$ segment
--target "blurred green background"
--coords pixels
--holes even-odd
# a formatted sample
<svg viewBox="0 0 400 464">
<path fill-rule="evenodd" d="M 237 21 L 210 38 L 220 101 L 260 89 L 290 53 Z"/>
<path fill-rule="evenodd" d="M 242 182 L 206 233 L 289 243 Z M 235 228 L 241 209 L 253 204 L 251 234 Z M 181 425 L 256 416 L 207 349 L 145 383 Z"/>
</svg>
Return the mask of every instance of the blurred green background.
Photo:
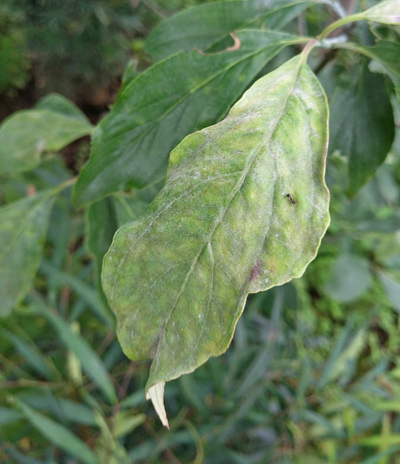
<svg viewBox="0 0 400 464">
<path fill-rule="evenodd" d="M 9 317 L 0 320 L 0 463 L 64 463 L 93 462 L 84 442 L 103 463 L 208 463 L 212 464 L 287 463 L 340 463 L 387 464 L 400 462 L 400 327 L 400 132 L 398 128 L 396 139 L 388 158 L 371 180 L 352 201 L 344 196 L 346 161 L 334 152 L 328 159 L 327 182 L 331 192 L 331 224 L 317 257 L 302 278 L 268 292 L 250 296 L 229 350 L 220 358 L 212 358 L 198 370 L 166 385 L 166 402 L 171 422 L 171 431 L 162 428 L 151 405 L 144 399 L 144 387 L 148 373 L 148 362 L 132 363 L 121 352 L 115 333 L 113 316 L 105 310 L 96 283 L 95 246 L 85 238 L 85 215 L 73 209 L 67 192 L 58 198 L 52 213 L 44 256 L 35 281 L 35 289 Z M 69 98 L 82 109 L 93 123 L 97 123 L 114 99 L 128 64 L 127 79 L 152 64 L 143 47 L 144 39 L 155 25 L 176 11 L 201 1 L 165 0 L 67 0 L 2 0 L 0 7 L 0 119 L 19 109 L 30 108 L 42 97 L 55 91 Z M 0 179 L 0 205 L 22 198 L 30 185 L 39 190 L 60 184 L 77 172 L 89 155 L 89 140 L 84 138 L 57 153 L 50 154 L 36 170 L 15 177 Z M 318 76 L 330 97 L 336 81 L 346 82 L 352 78 L 345 52 L 335 65 L 322 69 Z M 131 207 L 138 215 L 152 199 L 158 189 L 148 189 L 131 197 Z M 310 32 L 326 19 L 321 9 L 310 9 L 306 18 Z M 392 101 L 397 109 L 396 120 L 400 121 L 399 103 Z M 116 218 L 100 218 L 110 225 Z"/>
</svg>

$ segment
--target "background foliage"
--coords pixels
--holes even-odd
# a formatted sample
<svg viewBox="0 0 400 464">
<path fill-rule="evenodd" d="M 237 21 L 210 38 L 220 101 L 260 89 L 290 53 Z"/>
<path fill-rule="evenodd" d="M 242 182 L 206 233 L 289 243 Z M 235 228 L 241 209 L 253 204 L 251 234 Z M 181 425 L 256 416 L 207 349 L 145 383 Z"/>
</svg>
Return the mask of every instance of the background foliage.
<svg viewBox="0 0 400 464">
<path fill-rule="evenodd" d="M 13 129 L 14 140 L 4 138 L 0 146 L 0 203 L 1 243 L 13 242 L 1 258 L 0 274 L 9 276 L 5 292 L 14 287 L 18 304 L 10 314 L 0 320 L 0 461 L 7 463 L 99 462 L 188 463 L 395 463 L 400 457 L 399 320 L 400 304 L 400 137 L 397 123 L 395 142 L 373 178 L 354 196 L 355 185 L 348 182 L 349 163 L 339 142 L 331 145 L 327 169 L 327 182 L 331 192 L 331 224 L 317 257 L 303 277 L 281 287 L 250 297 L 229 350 L 220 358 L 212 358 L 195 372 L 168 384 L 165 397 L 172 418 L 170 431 L 162 429 L 150 404 L 143 399 L 149 364 L 131 362 L 123 355 L 115 335 L 115 323 L 98 283 L 101 261 L 116 228 L 143 212 L 163 183 L 127 193 L 116 193 L 90 206 L 85 212 L 75 210 L 71 202 L 70 183 L 88 155 L 88 140 L 84 138 L 63 149 L 66 144 L 94 130 L 84 114 L 63 97 L 53 95 L 40 101 L 31 112 L 14 115 L 23 120 L 21 132 Z M 0 5 L 0 92 L 8 109 L 21 109 L 53 89 L 82 104 L 81 95 L 118 83 L 129 58 L 137 64 L 129 66 L 122 80 L 127 84 L 152 61 L 143 48 L 143 39 L 162 18 L 183 7 L 182 2 L 143 2 L 136 8 L 127 2 L 69 2 L 66 15 L 61 3 L 17 1 Z M 372 63 L 346 49 L 316 53 L 310 60 L 329 97 L 333 122 L 336 101 L 349 101 L 355 74 L 364 69 L 368 79 L 378 79 L 388 88 L 395 121 L 400 119 L 400 106 L 388 80 L 371 72 L 379 63 Z M 316 5 L 303 12 L 298 11 L 284 26 L 287 32 L 313 35 L 321 31 L 333 13 L 323 5 Z M 361 23 L 351 26 L 352 39 L 370 48 L 377 36 L 398 44 L 399 29 Z M 70 134 L 37 146 L 38 127 L 24 121 L 34 115 L 53 121 L 61 114 Z M 41 231 L 40 248 L 36 255 L 29 244 L 33 234 L 22 233 L 17 244 L 3 225 L 16 221 L 26 233 L 25 220 L 32 213 Z M 16 280 L 8 265 L 14 259 L 23 264 L 26 255 L 38 270 L 33 287 L 24 298 L 24 283 Z M 19 142 L 31 136 L 35 165 L 3 166 L 11 145 L 16 153 Z M 298 52 L 290 46 L 255 74 L 263 75 Z M 95 123 L 109 100 L 91 100 L 90 119 Z M 0 312 L 9 312 L 4 300 Z"/>
</svg>

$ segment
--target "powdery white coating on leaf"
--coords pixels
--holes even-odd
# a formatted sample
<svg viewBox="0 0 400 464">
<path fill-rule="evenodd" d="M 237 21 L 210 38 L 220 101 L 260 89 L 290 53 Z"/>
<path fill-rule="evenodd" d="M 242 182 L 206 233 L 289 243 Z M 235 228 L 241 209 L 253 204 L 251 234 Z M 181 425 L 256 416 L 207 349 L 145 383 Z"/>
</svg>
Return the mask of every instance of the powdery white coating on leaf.
<svg viewBox="0 0 400 464">
<path fill-rule="evenodd" d="M 150 206 L 146 215 L 120 228 L 104 261 L 103 286 L 110 303 L 118 318 L 118 334 L 123 350 L 133 360 L 153 358 L 146 390 L 192 371 L 210 357 L 222 354 L 229 345 L 238 319 L 242 312 L 248 293 L 262 291 L 300 276 L 313 258 L 329 222 L 328 206 L 329 196 L 324 180 L 327 133 L 327 108 L 325 96 L 316 78 L 301 57 L 297 57 L 255 83 L 232 109 L 224 121 L 187 137 L 171 154 L 166 185 Z M 295 205 L 290 201 L 287 194 L 295 200 Z"/>
<path fill-rule="evenodd" d="M 373 21 L 385 24 L 389 24 L 393 25 L 400 24 L 400 0 L 388 0 L 380 3 L 360 14 L 365 18 Z"/>
</svg>

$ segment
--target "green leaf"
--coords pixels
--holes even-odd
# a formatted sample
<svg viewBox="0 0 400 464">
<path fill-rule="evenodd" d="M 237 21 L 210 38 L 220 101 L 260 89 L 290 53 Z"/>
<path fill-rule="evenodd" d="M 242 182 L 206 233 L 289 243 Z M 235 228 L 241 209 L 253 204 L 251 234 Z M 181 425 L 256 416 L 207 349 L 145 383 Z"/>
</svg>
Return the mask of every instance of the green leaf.
<svg viewBox="0 0 400 464">
<path fill-rule="evenodd" d="M 40 162 L 40 155 L 45 151 L 58 151 L 73 141 L 85 135 L 91 134 L 93 128 L 84 115 L 71 103 L 63 97 L 56 95 L 52 95 L 41 101 L 35 109 L 18 111 L 6 119 L 0 127 L 0 174 L 13 174 L 30 170 L 37 166 Z"/>
<path fill-rule="evenodd" d="M 20 408 L 26 417 L 37 430 L 42 434 L 51 442 L 73 456 L 78 457 L 80 461 L 89 464 L 99 464 L 99 460 L 91 449 L 75 435 L 71 433 L 68 429 L 49 418 L 39 413 L 22 401 L 18 400 L 17 403 Z"/>
<path fill-rule="evenodd" d="M 28 343 L 21 338 L 4 329 L 0 329 L 0 334 L 4 337 L 8 338 L 11 343 L 15 346 L 15 348 L 32 368 L 44 377 L 51 380 L 55 377 L 54 373 L 51 369 L 48 361 L 46 358 L 36 346 L 34 343 Z"/>
<path fill-rule="evenodd" d="M 335 382 L 342 385 L 349 383 L 356 370 L 357 360 L 360 354 L 365 347 L 367 332 L 365 327 L 354 328 L 354 321 L 349 319 L 342 331 L 339 338 L 335 344 L 331 349 L 331 353 L 321 373 L 321 376 L 317 383 L 317 389 L 321 390 L 330 382 Z"/>
<path fill-rule="evenodd" d="M 42 412 L 47 412 L 71 422 L 89 425 L 92 426 L 97 426 L 94 410 L 83 404 L 74 402 L 70 400 L 58 398 L 52 395 L 49 391 L 45 390 L 45 394 L 36 394 L 31 390 L 27 390 L 16 393 L 16 398 L 25 402 L 31 407 Z"/>
<path fill-rule="evenodd" d="M 115 213 L 118 226 L 117 228 L 121 227 L 122 225 L 135 219 L 136 215 L 132 207 L 130 200 L 123 195 L 118 193 L 111 196 L 113 206 Z M 133 200 L 133 205 L 137 201 Z M 112 238 L 109 243 L 111 245 Z M 100 272 L 102 266 L 100 264 Z M 142 192 L 140 191 L 133 191 L 136 192 Z"/>
<path fill-rule="evenodd" d="M 400 413 L 400 402 L 396 401 L 377 401 L 379 402 L 374 402 L 373 406 L 374 410 L 381 411 L 389 412 L 394 413 L 392 412 Z"/>
<path fill-rule="evenodd" d="M 380 448 L 384 448 L 385 447 L 384 451 L 377 453 L 374 452 L 372 456 L 362 461 L 360 464 L 382 464 L 391 462 L 384 458 L 391 457 L 392 455 L 395 459 L 400 451 L 400 446 L 391 446 L 388 448 L 386 448 L 388 440 L 386 438 L 387 435 L 382 435 L 381 440 L 379 435 L 371 436 L 373 438 L 373 442 L 367 443 L 367 445 L 376 446 Z M 395 436 L 394 442 L 400 443 L 397 436 Z M 390 443 L 391 439 L 390 438 L 392 435 L 388 436 Z M 375 436 L 375 445 L 373 443 L 374 439 Z"/>
<path fill-rule="evenodd" d="M 400 24 L 400 4 L 399 0 L 387 0 L 381 2 L 369 9 L 353 15 L 346 16 L 332 23 L 319 35 L 318 39 L 323 39 L 336 29 L 352 22 L 364 20 L 368 20 L 380 23 L 392 25 Z"/>
<path fill-rule="evenodd" d="M 368 9 L 363 12 L 359 14 L 364 19 L 376 22 L 385 24 L 394 25 L 400 24 L 400 4 L 399 0 L 387 0 L 379 3 L 373 7 Z"/>
<path fill-rule="evenodd" d="M 112 110 L 96 129 L 93 138 L 93 146 L 90 161 L 81 172 L 74 190 L 74 201 L 76 206 L 82 207 L 100 199 L 111 193 L 132 188 L 142 188 L 164 178 L 167 165 L 168 154 L 190 132 L 213 123 L 225 114 L 230 106 L 267 62 L 288 44 L 304 40 L 286 34 L 261 31 L 246 31 L 238 34 L 242 47 L 237 51 L 204 56 L 194 51 L 189 54 L 180 53 L 150 68 L 131 83 L 122 87 Z"/>
<path fill-rule="evenodd" d="M 103 304 L 107 304 L 101 285 L 101 281 L 100 277 L 103 258 L 109 247 L 112 241 L 113 236 L 118 227 L 112 198 L 104 198 L 98 202 L 94 203 L 87 209 L 85 218 L 86 224 L 86 233 L 85 237 L 86 241 L 86 247 L 93 256 L 95 263 L 96 278 L 101 299 L 103 300 Z"/>
<path fill-rule="evenodd" d="M 33 197 L 17 201 L 0 208 L 0 293 L 1 297 L 0 308 L 0 317 L 9 314 L 13 307 L 23 299 L 30 289 L 41 259 L 49 221 L 50 214 L 56 192 L 53 190 L 37 194 Z"/>
<path fill-rule="evenodd" d="M 378 447 L 386 449 L 386 448 L 397 445 L 400 445 L 400 434 L 383 434 L 381 435 L 372 435 L 359 439 L 358 443 L 365 446 Z M 399 451 L 400 447 L 397 451 Z"/>
<path fill-rule="evenodd" d="M 387 296 L 394 309 L 398 312 L 400 312 L 400 282 L 392 277 L 391 275 L 385 272 L 378 272 L 378 276 L 383 286 Z"/>
<path fill-rule="evenodd" d="M 8 424 L 21 420 L 22 417 L 23 419 L 23 415 L 19 411 L 9 408 L 4 407 L 0 407 L 0 426 L 8 425 Z"/>
<path fill-rule="evenodd" d="M 117 219 L 118 227 L 120 227 L 126 223 L 133 220 L 137 216 L 139 216 L 144 213 L 148 206 L 164 185 L 163 181 L 152 185 L 140 190 L 133 190 L 129 195 L 123 194 L 114 194 L 112 197 L 114 207 Z"/>
<path fill-rule="evenodd" d="M 368 288 L 371 282 L 371 274 L 369 269 L 367 260 L 357 255 L 341 255 L 333 264 L 330 273 L 330 277 L 324 289 L 331 298 L 344 303 L 348 303 L 353 301 L 360 297 Z"/>
<path fill-rule="evenodd" d="M 104 364 L 97 354 L 82 336 L 74 332 L 68 324 L 59 316 L 49 310 L 44 310 L 43 308 L 42 313 L 53 326 L 58 333 L 62 343 L 80 360 L 83 369 L 97 386 L 103 391 L 106 396 L 112 403 L 116 401 L 116 395 L 115 390 L 110 378 L 107 370 Z"/>
<path fill-rule="evenodd" d="M 97 291 L 92 286 L 71 274 L 60 270 L 55 267 L 47 261 L 43 260 L 40 266 L 40 272 L 42 272 L 46 275 L 48 279 L 53 279 L 54 283 L 58 285 L 59 288 L 63 288 L 67 285 L 81 298 L 98 317 L 110 327 L 113 327 L 114 323 L 114 318 L 111 312 L 103 306 Z"/>
<path fill-rule="evenodd" d="M 376 61 L 372 63 L 372 65 L 376 62 L 377 66 L 373 66 L 376 70 L 389 76 L 393 82 L 397 96 L 400 102 L 400 62 L 399 58 L 400 54 L 400 44 L 392 41 L 381 40 L 374 45 L 369 47 L 355 43 L 344 43 L 335 45 L 335 47 L 354 51 L 362 54 Z"/>
<path fill-rule="evenodd" d="M 256 0 L 240 1 L 236 0 L 204 4 L 184 10 L 164 21 L 151 32 L 145 43 L 145 49 L 157 61 L 167 57 L 179 51 L 189 51 L 196 47 L 202 50 L 206 50 L 210 46 L 237 30 L 253 26 L 256 21 L 260 23 L 265 22 L 269 30 L 279 29 L 292 20 L 306 8 L 317 1 L 301 0 Z"/>
<path fill-rule="evenodd" d="M 129 411 L 120 411 L 115 418 L 115 424 L 113 432 L 114 436 L 118 438 L 130 433 L 136 428 L 145 422 L 146 418 L 145 414 L 133 414 Z"/>
<path fill-rule="evenodd" d="M 259 292 L 301 276 L 307 265 L 314 257 L 329 221 L 328 208 L 329 196 L 324 180 L 324 168 L 327 140 L 327 104 L 321 85 L 306 64 L 303 56 L 298 56 L 256 82 L 220 123 L 188 136 L 171 154 L 166 185 L 150 206 L 146 215 L 122 227 L 116 234 L 103 266 L 103 288 L 118 319 L 118 334 L 123 350 L 132 359 L 153 359 L 146 389 L 166 425 L 162 395 L 165 382 L 192 371 L 212 356 L 219 355 L 227 349 L 249 293 Z M 287 198 L 290 193 L 295 205 Z"/>
<path fill-rule="evenodd" d="M 91 126 L 91 125 L 85 114 L 70 101 L 66 98 L 58 94 L 54 93 L 48 95 L 42 99 L 35 105 L 35 109 L 40 110 L 47 110 L 52 111 L 69 118 L 74 119 L 83 123 L 87 126 Z"/>
<path fill-rule="evenodd" d="M 347 194 L 352 198 L 359 190 L 374 174 L 379 165 L 384 161 L 392 145 L 395 133 L 393 112 L 391 104 L 387 95 L 383 76 L 369 72 L 365 62 L 360 71 L 359 76 L 347 89 L 337 88 L 333 95 L 330 107 L 331 112 L 330 125 L 330 152 L 338 150 L 348 158 L 348 181 Z"/>
</svg>

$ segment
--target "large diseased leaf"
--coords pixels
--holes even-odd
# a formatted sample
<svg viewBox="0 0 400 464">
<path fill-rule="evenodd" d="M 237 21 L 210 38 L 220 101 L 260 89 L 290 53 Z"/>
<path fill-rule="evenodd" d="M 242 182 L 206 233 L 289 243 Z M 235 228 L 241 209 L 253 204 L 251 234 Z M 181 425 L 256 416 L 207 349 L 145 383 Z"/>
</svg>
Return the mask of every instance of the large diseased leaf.
<svg viewBox="0 0 400 464">
<path fill-rule="evenodd" d="M 194 130 L 207 126 L 222 117 L 264 65 L 284 47 L 301 39 L 285 34 L 261 31 L 246 31 L 238 35 L 242 47 L 237 51 L 204 56 L 194 51 L 189 54 L 180 53 L 154 66 L 127 85 L 122 88 L 112 110 L 96 129 L 93 138 L 93 146 L 90 161 L 81 172 L 74 191 L 74 201 L 77 206 L 85 206 L 111 193 L 134 187 L 141 188 L 165 177 L 169 152 L 187 135 Z"/>
<path fill-rule="evenodd" d="M 0 174 L 12 174 L 27 171 L 37 166 L 40 162 L 40 155 L 45 151 L 53 150 L 58 151 L 73 141 L 92 132 L 93 127 L 81 111 L 65 98 L 58 95 L 50 95 L 41 101 L 34 109 L 18 111 L 5 120 L 0 127 Z"/>
<path fill-rule="evenodd" d="M 30 288 L 41 259 L 52 205 L 54 201 L 54 191 L 40 193 L 30 198 L 15 202 L 0 208 L 0 316 L 6 316 L 12 309 L 26 294 Z"/>
<path fill-rule="evenodd" d="M 309 262 L 313 259 L 329 221 L 328 208 L 329 196 L 324 180 L 324 171 L 327 141 L 327 106 L 325 97 L 318 81 L 306 64 L 303 56 L 298 56 L 256 82 L 234 107 L 223 121 L 187 137 L 171 154 L 166 185 L 149 207 L 147 214 L 119 229 L 104 261 L 103 274 L 103 287 L 110 304 L 118 317 L 118 336 L 124 351 L 132 359 L 153 358 L 146 390 L 161 413 L 164 382 L 194 370 L 211 356 L 219 355 L 228 348 L 248 293 L 261 291 L 300 276 Z"/>
<path fill-rule="evenodd" d="M 204 50 L 236 30 L 248 27 L 256 22 L 266 22 L 268 30 L 279 29 L 298 15 L 307 7 L 316 2 L 308 0 L 251 0 L 246 1 L 236 0 L 199 5 L 185 10 L 164 21 L 151 32 L 144 47 L 157 61 L 179 51 L 187 51 L 196 48 Z"/>
<path fill-rule="evenodd" d="M 338 150 L 348 158 L 349 165 L 348 170 L 348 183 L 347 192 L 349 196 L 354 196 L 358 191 L 373 175 L 379 165 L 383 162 L 391 147 L 394 137 L 394 119 L 391 104 L 386 92 L 384 78 L 379 74 L 369 72 L 365 62 L 361 68 L 359 76 L 349 88 L 345 89 L 338 88 L 333 95 L 331 103 L 331 130 L 330 151 Z"/>
</svg>

